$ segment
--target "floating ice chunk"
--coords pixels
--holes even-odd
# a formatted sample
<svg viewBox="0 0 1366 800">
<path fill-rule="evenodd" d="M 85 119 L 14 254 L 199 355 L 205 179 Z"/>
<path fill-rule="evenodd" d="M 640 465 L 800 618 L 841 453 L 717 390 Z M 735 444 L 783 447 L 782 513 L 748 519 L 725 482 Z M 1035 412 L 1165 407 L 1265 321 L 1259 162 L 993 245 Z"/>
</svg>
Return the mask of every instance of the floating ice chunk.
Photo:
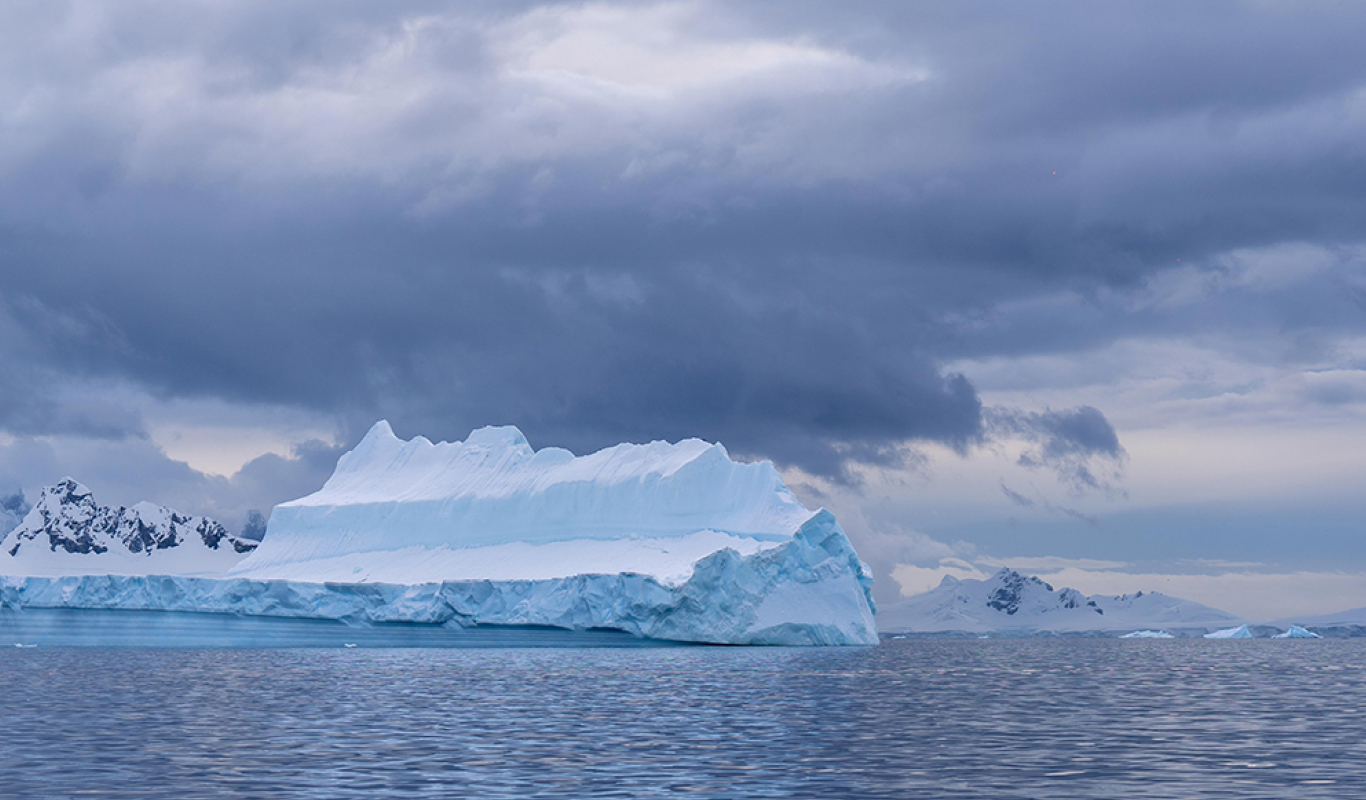
<svg viewBox="0 0 1366 800">
<path fill-rule="evenodd" d="M 1255 638 L 1247 625 L 1242 625 L 1235 628 L 1223 629 L 1211 633 L 1205 634 L 1203 638 L 1212 639 L 1250 639 Z"/>
<path fill-rule="evenodd" d="M 1289 629 L 1279 634 L 1275 634 L 1272 638 L 1282 639 L 1289 638 L 1321 638 L 1319 634 L 1315 633 L 1297 625 L 1292 625 Z"/>
<path fill-rule="evenodd" d="M 1124 635 L 1119 638 L 1131 639 L 1135 638 L 1140 639 L 1169 639 L 1176 638 L 1170 633 L 1164 630 L 1139 630 Z"/>
</svg>

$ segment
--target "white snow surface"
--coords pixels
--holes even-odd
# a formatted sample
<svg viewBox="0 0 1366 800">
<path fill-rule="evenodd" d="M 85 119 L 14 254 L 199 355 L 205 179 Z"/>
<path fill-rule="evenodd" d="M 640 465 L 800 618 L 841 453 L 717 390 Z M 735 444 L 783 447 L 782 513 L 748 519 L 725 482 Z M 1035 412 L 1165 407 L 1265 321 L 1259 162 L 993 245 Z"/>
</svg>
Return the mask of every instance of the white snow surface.
<svg viewBox="0 0 1366 800">
<path fill-rule="evenodd" d="M 286 580 L 411 583 L 457 579 L 544 579 L 594 573 L 640 573 L 674 586 L 687 579 L 698 559 L 728 547 L 745 556 L 786 542 L 814 515 L 791 494 L 771 464 L 731 462 L 723 446 L 692 439 L 677 443 L 623 444 L 581 457 L 556 447 L 534 451 L 519 430 L 511 426 L 477 429 L 463 442 L 433 444 L 422 436 L 403 442 L 380 420 L 354 450 L 341 457 L 333 477 L 315 494 L 276 506 L 260 548 L 230 572 L 233 577 Z"/>
<path fill-rule="evenodd" d="M 994 575 L 984 580 L 945 577 L 936 589 L 881 607 L 877 614 L 878 628 L 885 633 L 1004 633 L 1009 634 L 1111 632 L 1147 629 L 1203 629 L 1239 620 L 1234 615 L 1198 603 L 1153 592 L 1116 596 L 1098 595 L 1086 596 L 1071 588 L 1057 589 L 1037 577 L 1028 576 L 1004 567 Z"/>
<path fill-rule="evenodd" d="M 0 576 L 132 575 L 170 574 L 205 577 L 221 576 L 246 556 L 244 551 L 256 545 L 229 534 L 220 523 L 206 517 L 185 515 L 146 501 L 127 507 L 100 506 L 88 488 L 69 477 L 43 489 L 37 502 L 18 525 L 0 539 Z"/>
</svg>

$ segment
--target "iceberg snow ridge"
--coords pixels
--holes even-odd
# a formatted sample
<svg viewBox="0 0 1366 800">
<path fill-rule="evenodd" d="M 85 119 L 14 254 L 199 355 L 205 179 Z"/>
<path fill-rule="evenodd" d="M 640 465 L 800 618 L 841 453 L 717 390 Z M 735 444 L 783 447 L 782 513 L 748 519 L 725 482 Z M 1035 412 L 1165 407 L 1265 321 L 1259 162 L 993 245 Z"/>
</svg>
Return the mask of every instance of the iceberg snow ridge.
<svg viewBox="0 0 1366 800">
<path fill-rule="evenodd" d="M 617 557 L 612 569 L 684 579 L 697 559 L 721 547 L 698 551 L 681 540 L 706 532 L 723 534 L 723 543 L 747 554 L 788 540 L 812 515 L 784 485 L 771 463 L 733 463 L 722 446 L 691 439 L 677 443 L 621 444 L 580 458 L 558 447 L 533 451 L 517 427 L 479 428 L 463 442 L 434 444 L 421 436 L 405 442 L 396 437 L 386 421 L 379 421 L 354 450 L 342 456 L 331 479 L 315 494 L 276 506 L 260 548 L 230 571 L 228 577 L 261 577 L 297 580 L 345 580 L 407 583 L 456 577 L 446 553 L 459 550 L 461 561 L 488 559 L 480 548 L 522 545 L 509 564 L 500 564 L 499 578 L 567 577 L 565 548 L 534 549 L 574 541 L 573 551 L 610 552 Z M 620 556 L 620 542 L 656 542 L 655 550 L 678 550 L 670 565 L 638 554 Z"/>
<path fill-rule="evenodd" d="M 382 420 L 346 455 L 320 492 L 275 507 L 262 543 L 220 580 L 183 576 L 39 575 L 4 580 L 0 606 L 194 611 L 376 622 L 523 625 L 619 629 L 652 638 L 734 644 L 877 644 L 871 575 L 829 511 L 808 511 L 788 489 L 771 463 L 734 463 L 722 446 L 695 440 L 618 445 L 580 458 L 561 448 L 532 449 L 516 427 L 479 428 L 463 442 L 402 441 Z"/>
</svg>

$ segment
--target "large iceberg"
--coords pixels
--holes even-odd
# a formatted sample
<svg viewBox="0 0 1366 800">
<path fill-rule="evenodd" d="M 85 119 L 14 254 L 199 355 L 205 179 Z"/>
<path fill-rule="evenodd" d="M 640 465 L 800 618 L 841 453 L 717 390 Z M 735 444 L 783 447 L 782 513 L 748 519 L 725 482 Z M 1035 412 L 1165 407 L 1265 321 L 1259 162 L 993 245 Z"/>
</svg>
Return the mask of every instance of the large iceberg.
<svg viewBox="0 0 1366 800">
<path fill-rule="evenodd" d="M 871 576 L 831 513 L 803 508 L 770 463 L 736 463 L 721 446 L 693 440 L 617 446 L 581 458 L 557 447 L 534 451 L 515 427 L 480 428 L 463 442 L 401 441 L 383 420 L 347 455 L 319 493 L 275 507 L 262 544 L 223 578 L 88 576 L 10 578 L 0 584 L 0 606 L 218 612 L 263 616 L 341 619 L 357 623 L 414 622 L 456 625 L 533 625 L 575 629 L 608 628 L 657 639 L 734 644 L 876 644 Z"/>
</svg>

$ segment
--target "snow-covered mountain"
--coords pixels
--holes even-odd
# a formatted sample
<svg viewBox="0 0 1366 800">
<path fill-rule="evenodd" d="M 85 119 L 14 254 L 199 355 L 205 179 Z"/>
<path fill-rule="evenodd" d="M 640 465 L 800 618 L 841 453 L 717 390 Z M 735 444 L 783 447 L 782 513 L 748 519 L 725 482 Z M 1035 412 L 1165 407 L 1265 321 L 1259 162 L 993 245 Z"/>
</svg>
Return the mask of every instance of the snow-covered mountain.
<svg viewBox="0 0 1366 800">
<path fill-rule="evenodd" d="M 1039 578 L 1025 575 L 1004 567 L 986 580 L 945 578 L 935 590 L 880 607 L 876 617 L 881 633 L 1007 633 L 1016 635 L 1037 633 L 1126 632 L 1146 629 L 1201 632 L 1239 621 L 1234 615 L 1201 604 L 1153 592 L 1116 596 L 1085 596 L 1073 588 L 1056 589 Z"/>
<path fill-rule="evenodd" d="M 187 516 L 146 501 L 128 508 L 99 506 L 89 489 L 69 477 L 55 484 L 42 490 L 38 500 L 17 526 L 0 539 L 0 575 L 49 576 L 74 575 L 183 575 L 206 576 L 221 575 L 256 548 L 256 543 L 231 535 L 220 523 L 203 516 Z"/>
</svg>

